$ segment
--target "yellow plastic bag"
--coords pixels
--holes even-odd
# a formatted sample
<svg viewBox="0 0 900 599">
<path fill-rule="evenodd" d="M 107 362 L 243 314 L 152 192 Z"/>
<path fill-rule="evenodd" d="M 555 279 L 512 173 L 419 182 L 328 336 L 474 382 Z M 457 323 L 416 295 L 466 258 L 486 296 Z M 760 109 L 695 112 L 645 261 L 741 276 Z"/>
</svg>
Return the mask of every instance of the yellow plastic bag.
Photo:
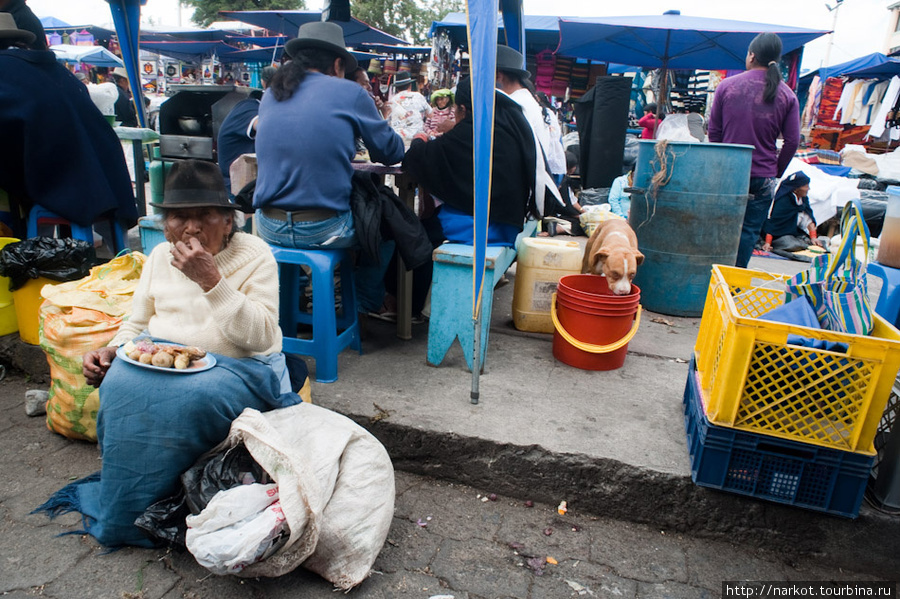
<svg viewBox="0 0 900 599">
<path fill-rule="evenodd" d="M 47 426 L 51 430 L 69 438 L 96 441 L 96 420 L 99 403 L 98 390 L 86 383 L 82 373 L 82 358 L 85 353 L 107 345 L 131 311 L 132 298 L 139 279 L 145 259 L 143 254 L 135 252 L 118 257 L 107 263 L 93 268 L 89 276 L 76 281 L 45 287 L 43 292 L 45 299 L 40 308 L 40 345 L 47 356 L 52 380 L 47 408 Z"/>
</svg>

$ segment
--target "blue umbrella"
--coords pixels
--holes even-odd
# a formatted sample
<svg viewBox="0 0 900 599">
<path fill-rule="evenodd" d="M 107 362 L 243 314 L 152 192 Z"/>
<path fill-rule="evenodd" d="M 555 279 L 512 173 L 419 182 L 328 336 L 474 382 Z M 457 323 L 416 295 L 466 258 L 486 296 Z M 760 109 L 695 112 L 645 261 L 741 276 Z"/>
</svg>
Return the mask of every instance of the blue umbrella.
<svg viewBox="0 0 900 599">
<path fill-rule="evenodd" d="M 498 22 L 498 0 L 467 0 L 467 32 L 471 75 L 474 128 L 474 203 L 473 260 L 473 298 L 472 313 L 474 332 L 474 338 L 471 398 L 472 403 L 479 403 L 479 387 L 482 319 L 481 309 L 484 289 L 485 261 L 490 203 L 495 102 L 496 58 Z M 525 44 L 525 34 L 523 24 L 522 0 L 501 0 L 507 40 L 512 48 L 523 49 Z"/>
<path fill-rule="evenodd" d="M 492 168 L 493 128 L 495 99 L 497 28 L 498 24 L 497 0 L 469 0 L 467 7 L 468 23 L 467 27 L 470 61 L 474 131 L 474 171 L 473 298 L 472 313 L 474 332 L 473 338 L 474 342 L 471 401 L 477 404 L 479 397 L 479 382 L 480 346 L 482 322 L 481 317 L 482 295 L 484 289 L 485 257 L 486 252 Z"/>
<path fill-rule="evenodd" d="M 560 19 L 560 41 L 557 54 L 644 67 L 661 69 L 659 97 L 667 98 L 665 86 L 668 69 L 717 69 L 744 70 L 748 45 L 758 33 L 775 33 L 782 39 L 783 53 L 788 53 L 829 32 L 786 26 L 681 15 L 679 11 L 670 11 L 658 16 L 608 17 L 577 19 Z M 662 112 L 665 102 L 659 102 L 657 111 Z"/>
<path fill-rule="evenodd" d="M 138 64 L 139 54 L 138 46 L 140 13 L 140 7 L 145 4 L 147 0 L 107 0 L 113 17 L 133 97 L 139 127 L 146 127 L 146 120 L 142 98 L 142 88 Z"/>
<path fill-rule="evenodd" d="M 563 55 L 651 68 L 680 69 L 721 69 L 744 70 L 748 44 L 757 34 L 765 32 L 776 33 L 782 39 L 783 53 L 788 53 L 829 32 L 786 26 L 681 15 L 676 10 L 657 16 L 609 17 L 574 19 L 562 18 L 559 23 L 560 43 L 556 53 Z"/>
</svg>

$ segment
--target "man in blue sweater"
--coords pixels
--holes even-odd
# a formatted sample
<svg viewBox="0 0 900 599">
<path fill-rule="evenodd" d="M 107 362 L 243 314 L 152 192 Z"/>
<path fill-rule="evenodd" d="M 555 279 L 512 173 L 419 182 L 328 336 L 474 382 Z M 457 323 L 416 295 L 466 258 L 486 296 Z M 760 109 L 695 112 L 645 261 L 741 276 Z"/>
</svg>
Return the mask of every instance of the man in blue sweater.
<svg viewBox="0 0 900 599">
<path fill-rule="evenodd" d="M 357 60 L 345 48 L 342 28 L 333 22 L 311 22 L 300 27 L 297 37 L 286 44 L 285 51 L 292 59 L 277 70 L 260 104 L 256 143 L 258 174 L 253 203 L 259 236 L 272 244 L 303 249 L 334 249 L 356 247 L 357 243 L 352 213 L 350 208 L 352 160 L 356 153 L 356 137 L 362 138 L 372 160 L 386 164 L 400 163 L 404 154 L 404 144 L 379 113 L 372 98 L 361 86 L 343 77 L 357 68 Z M 382 279 L 387 260 L 382 260 L 385 266 L 357 270 L 357 287 L 361 311 L 379 311 L 384 296 Z"/>
<path fill-rule="evenodd" d="M 341 26 L 326 22 L 311 22 L 301 26 L 298 37 L 285 44 L 291 60 L 277 70 L 260 105 L 256 144 L 258 175 L 254 199 L 259 235 L 273 244 L 308 249 L 349 248 L 356 244 L 350 204 L 352 164 L 356 151 L 355 137 L 362 137 L 372 160 L 391 165 L 402 160 L 404 153 L 402 140 L 379 114 L 372 99 L 362 87 L 344 78 L 345 72 L 356 69 L 356 59 L 344 48 Z"/>
</svg>

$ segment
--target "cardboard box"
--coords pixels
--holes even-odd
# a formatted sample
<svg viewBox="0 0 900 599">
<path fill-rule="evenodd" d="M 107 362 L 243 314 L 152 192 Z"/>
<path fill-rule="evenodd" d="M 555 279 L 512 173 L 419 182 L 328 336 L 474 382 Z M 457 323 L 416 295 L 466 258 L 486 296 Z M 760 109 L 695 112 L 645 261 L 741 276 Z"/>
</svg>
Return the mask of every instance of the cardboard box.
<svg viewBox="0 0 900 599">
<path fill-rule="evenodd" d="M 257 162 L 256 153 L 251 154 L 245 154 L 238 157 L 232 164 L 230 168 L 231 189 L 231 193 L 235 195 L 246 185 L 257 178 Z"/>
</svg>

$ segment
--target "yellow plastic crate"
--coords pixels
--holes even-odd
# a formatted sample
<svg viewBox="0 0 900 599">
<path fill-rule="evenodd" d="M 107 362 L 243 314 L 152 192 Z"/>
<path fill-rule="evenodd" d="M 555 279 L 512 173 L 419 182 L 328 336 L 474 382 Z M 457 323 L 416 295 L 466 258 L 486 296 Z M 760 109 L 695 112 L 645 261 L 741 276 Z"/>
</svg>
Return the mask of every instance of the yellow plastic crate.
<svg viewBox="0 0 900 599">
<path fill-rule="evenodd" d="M 900 331 L 877 315 L 871 336 L 860 336 L 760 320 L 759 316 L 783 304 L 786 276 L 714 264 L 695 351 L 707 416 L 713 424 L 832 448 L 874 455 L 873 440 L 900 364 Z M 847 344 L 848 350 L 844 353 L 787 344 L 788 334 Z"/>
</svg>

